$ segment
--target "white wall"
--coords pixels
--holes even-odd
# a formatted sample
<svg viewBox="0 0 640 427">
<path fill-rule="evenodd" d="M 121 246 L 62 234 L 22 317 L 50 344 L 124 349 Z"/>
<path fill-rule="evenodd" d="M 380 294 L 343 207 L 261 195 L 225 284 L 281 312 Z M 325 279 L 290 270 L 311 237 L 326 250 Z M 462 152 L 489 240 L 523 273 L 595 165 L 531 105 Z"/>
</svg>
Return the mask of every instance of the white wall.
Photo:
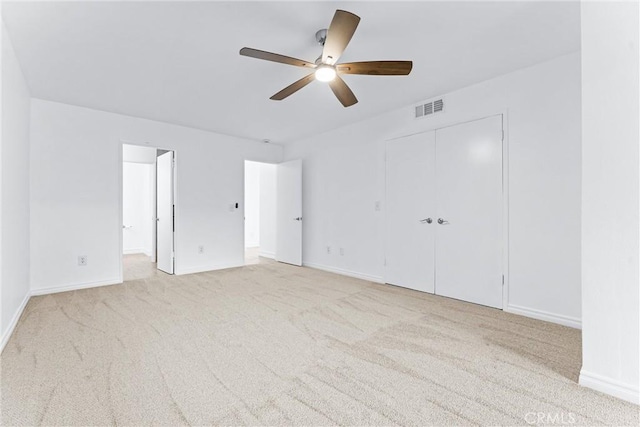
<svg viewBox="0 0 640 427">
<path fill-rule="evenodd" d="M 154 183 L 155 164 L 123 162 L 123 254 L 143 253 L 151 257 L 153 246 L 152 242 L 153 236 L 152 229 L 154 225 L 154 203 L 153 192 L 155 192 Z"/>
<path fill-rule="evenodd" d="M 131 145 L 127 144 L 123 144 L 123 162 L 138 163 L 155 164 L 157 156 L 157 149 L 152 147 Z"/>
<path fill-rule="evenodd" d="M 244 204 L 245 226 L 245 247 L 260 247 L 260 169 L 261 163 L 247 161 L 245 164 L 245 197 Z"/>
<path fill-rule="evenodd" d="M 121 141 L 176 150 L 176 273 L 180 274 L 243 265 L 244 261 L 243 223 L 242 209 L 230 209 L 231 204 L 242 203 L 244 160 L 275 162 L 281 161 L 281 147 L 179 126 L 41 100 L 33 99 L 31 121 L 31 165 L 33 173 L 31 183 L 31 282 L 33 292 L 39 293 L 66 288 L 118 282 L 121 276 L 120 244 L 120 200 L 122 152 Z M 88 265 L 83 267 L 77 265 L 77 255 L 88 255 Z M 198 254 L 198 246 L 204 246 L 204 254 Z"/>
<path fill-rule="evenodd" d="M 450 93 L 445 95 L 445 113 L 415 120 L 413 105 L 326 133 L 301 140 L 285 147 L 285 159 L 303 158 L 304 224 L 303 260 L 305 264 L 347 273 L 377 281 L 383 281 L 384 244 L 383 240 L 384 210 L 374 211 L 375 201 L 384 201 L 384 140 L 493 114 L 508 111 L 507 135 L 509 146 L 509 282 L 509 310 L 574 326 L 580 325 L 580 195 L 581 137 L 580 54 L 575 53 Z M 335 250 L 327 255 L 326 246 L 344 247 L 344 256 Z"/>
<path fill-rule="evenodd" d="M 277 204 L 276 200 L 277 194 L 277 165 L 262 163 L 260 165 L 260 256 L 271 258 L 275 258 L 276 242 L 276 208 Z"/>
<path fill-rule="evenodd" d="M 156 235 L 157 231 L 156 224 L 156 163 L 159 150 L 155 147 L 131 145 L 124 143 L 122 147 L 123 162 L 148 164 L 152 166 L 151 176 L 149 185 L 151 186 L 151 200 L 150 200 L 152 212 L 151 219 L 152 223 L 151 228 L 151 248 L 149 252 L 152 262 L 156 262 Z M 123 250 L 125 246 L 124 241 L 126 234 L 123 228 Z M 124 214 L 124 206 L 123 211 Z"/>
<path fill-rule="evenodd" d="M 259 256 L 274 258 L 276 245 L 276 198 L 277 194 L 276 181 L 277 165 L 265 163 L 247 161 L 245 167 L 245 247 L 259 247 Z"/>
<path fill-rule="evenodd" d="M 639 202 L 639 143 L 640 139 L 639 122 L 639 8 L 637 2 L 617 3 L 582 2 L 582 115 L 583 142 L 582 153 L 582 253 L 583 365 L 580 377 L 581 384 L 640 404 L 639 382 L 640 342 L 639 289 L 640 284 L 639 265 Z"/>
<path fill-rule="evenodd" d="M 1 244 L 0 325 L 1 349 L 15 324 L 18 316 L 29 295 L 30 266 L 29 259 L 29 223 L 30 219 L 29 200 L 29 173 L 30 169 L 29 150 L 30 93 L 3 22 L 0 18 L 2 53 L 2 100 L 1 189 Z"/>
</svg>

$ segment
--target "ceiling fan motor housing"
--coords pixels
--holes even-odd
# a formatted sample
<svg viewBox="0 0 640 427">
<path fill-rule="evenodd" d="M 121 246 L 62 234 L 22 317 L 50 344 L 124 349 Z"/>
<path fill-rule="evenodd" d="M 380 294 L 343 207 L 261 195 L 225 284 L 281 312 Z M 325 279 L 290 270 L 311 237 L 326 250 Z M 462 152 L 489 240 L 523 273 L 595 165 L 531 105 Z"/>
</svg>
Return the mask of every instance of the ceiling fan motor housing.
<svg viewBox="0 0 640 427">
<path fill-rule="evenodd" d="M 327 29 L 321 29 L 317 31 L 315 35 L 316 40 L 320 45 L 324 46 L 327 36 Z"/>
</svg>

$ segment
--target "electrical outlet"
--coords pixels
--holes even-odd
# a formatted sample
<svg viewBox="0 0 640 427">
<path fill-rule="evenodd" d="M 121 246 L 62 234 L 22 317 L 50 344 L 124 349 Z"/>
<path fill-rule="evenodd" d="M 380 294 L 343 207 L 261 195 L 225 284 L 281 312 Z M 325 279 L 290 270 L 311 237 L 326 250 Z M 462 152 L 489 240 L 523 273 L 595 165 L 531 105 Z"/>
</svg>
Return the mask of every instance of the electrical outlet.
<svg viewBox="0 0 640 427">
<path fill-rule="evenodd" d="M 344 248 L 341 247 L 339 250 L 340 251 L 340 255 L 343 256 L 344 256 Z"/>
<path fill-rule="evenodd" d="M 204 252 L 204 246 L 199 246 L 198 248 L 198 252 L 199 254 L 203 254 Z"/>
<path fill-rule="evenodd" d="M 85 255 L 80 255 L 82 256 L 78 256 L 78 266 L 86 266 L 87 264 L 87 256 Z"/>
<path fill-rule="evenodd" d="M 327 246 L 326 248 L 326 252 L 327 254 L 331 254 L 331 246 Z"/>
</svg>

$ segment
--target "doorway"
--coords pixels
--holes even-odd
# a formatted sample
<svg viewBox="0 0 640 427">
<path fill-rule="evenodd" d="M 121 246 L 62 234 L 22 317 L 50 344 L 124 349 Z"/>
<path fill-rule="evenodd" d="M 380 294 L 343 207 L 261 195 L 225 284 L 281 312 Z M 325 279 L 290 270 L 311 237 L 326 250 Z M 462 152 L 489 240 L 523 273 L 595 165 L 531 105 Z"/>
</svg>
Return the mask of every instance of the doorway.
<svg viewBox="0 0 640 427">
<path fill-rule="evenodd" d="M 144 279 L 163 274 L 173 274 L 175 254 L 174 247 L 174 152 L 153 147 L 122 144 L 122 271 L 123 281 Z"/>
<path fill-rule="evenodd" d="M 275 258 L 276 244 L 276 196 L 277 178 L 276 171 L 277 165 L 251 161 L 245 161 L 244 178 L 244 231 L 245 265 L 264 263 Z"/>
</svg>

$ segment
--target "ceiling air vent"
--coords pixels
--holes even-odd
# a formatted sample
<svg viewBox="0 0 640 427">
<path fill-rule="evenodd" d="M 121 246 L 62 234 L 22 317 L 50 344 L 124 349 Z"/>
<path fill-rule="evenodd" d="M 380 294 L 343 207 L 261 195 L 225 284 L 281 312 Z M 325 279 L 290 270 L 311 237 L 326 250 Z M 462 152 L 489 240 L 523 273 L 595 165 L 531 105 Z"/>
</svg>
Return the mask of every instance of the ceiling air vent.
<svg viewBox="0 0 640 427">
<path fill-rule="evenodd" d="M 438 100 L 431 101 L 427 103 L 419 105 L 415 107 L 415 118 L 427 116 L 444 111 L 444 106 L 443 99 L 436 99 Z"/>
</svg>

